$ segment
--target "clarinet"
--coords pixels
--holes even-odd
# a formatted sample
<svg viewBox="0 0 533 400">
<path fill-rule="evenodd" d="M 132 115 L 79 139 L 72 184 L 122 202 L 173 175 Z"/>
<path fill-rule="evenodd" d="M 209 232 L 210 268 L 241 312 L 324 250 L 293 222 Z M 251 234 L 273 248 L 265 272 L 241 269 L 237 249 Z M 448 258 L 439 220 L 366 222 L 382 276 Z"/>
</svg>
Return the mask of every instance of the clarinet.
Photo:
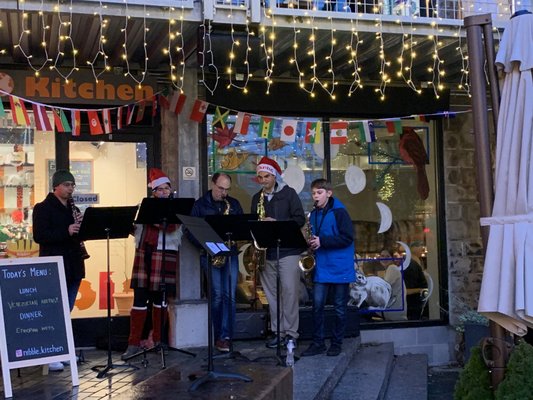
<svg viewBox="0 0 533 400">
<path fill-rule="evenodd" d="M 73 200 L 71 196 L 67 201 L 68 205 L 71 207 L 72 213 L 74 220 L 75 223 L 81 224 L 83 217 L 82 213 L 79 210 L 75 205 Z M 80 246 L 81 258 L 84 260 L 89 258 L 90 256 L 87 251 L 85 245 L 83 241 L 78 242 Z"/>
</svg>

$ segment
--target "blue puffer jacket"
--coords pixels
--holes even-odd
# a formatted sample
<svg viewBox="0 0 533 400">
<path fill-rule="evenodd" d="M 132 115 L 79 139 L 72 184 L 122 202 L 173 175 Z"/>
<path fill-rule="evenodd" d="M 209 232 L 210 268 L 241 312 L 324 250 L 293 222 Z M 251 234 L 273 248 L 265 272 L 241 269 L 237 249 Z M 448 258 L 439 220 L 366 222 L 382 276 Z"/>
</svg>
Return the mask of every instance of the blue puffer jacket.
<svg viewBox="0 0 533 400">
<path fill-rule="evenodd" d="M 315 251 L 316 265 L 314 275 L 314 282 L 321 283 L 349 283 L 355 281 L 354 258 L 354 241 L 353 228 L 351 218 L 344 206 L 339 200 L 331 197 L 326 206 L 322 209 L 314 209 L 310 216 L 310 220 L 313 234 L 320 238 L 320 247 Z"/>
</svg>

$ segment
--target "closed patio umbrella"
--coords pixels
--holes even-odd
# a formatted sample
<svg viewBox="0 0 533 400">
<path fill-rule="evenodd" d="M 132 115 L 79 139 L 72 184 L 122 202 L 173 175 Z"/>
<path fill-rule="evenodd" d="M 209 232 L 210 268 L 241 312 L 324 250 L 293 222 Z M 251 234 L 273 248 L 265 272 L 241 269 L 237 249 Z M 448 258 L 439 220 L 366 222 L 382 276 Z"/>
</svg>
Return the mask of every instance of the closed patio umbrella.
<svg viewBox="0 0 533 400">
<path fill-rule="evenodd" d="M 495 194 L 492 217 L 481 219 L 481 225 L 490 225 L 490 230 L 478 307 L 478 311 L 511 332 L 523 336 L 527 331 L 528 326 L 533 327 L 533 74 L 533 13 L 514 16 L 503 34 L 496 60 L 497 67 L 503 72 L 503 83 L 497 128 L 496 163 L 494 190 Z"/>
</svg>

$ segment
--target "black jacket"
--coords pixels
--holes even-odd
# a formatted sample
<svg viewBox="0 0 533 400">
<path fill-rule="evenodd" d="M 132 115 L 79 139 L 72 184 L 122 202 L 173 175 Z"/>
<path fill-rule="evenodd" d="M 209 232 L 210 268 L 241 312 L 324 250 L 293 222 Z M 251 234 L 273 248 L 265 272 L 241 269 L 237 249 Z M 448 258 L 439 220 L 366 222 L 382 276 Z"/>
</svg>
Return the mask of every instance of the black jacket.
<svg viewBox="0 0 533 400">
<path fill-rule="evenodd" d="M 81 279 L 85 277 L 85 268 L 81 253 L 79 240 L 75 237 L 70 236 L 68 230 L 69 225 L 74 224 L 74 218 L 70 207 L 65 207 L 53 193 L 49 193 L 44 201 L 36 204 L 33 211 L 33 233 L 34 241 L 39 244 L 39 256 L 63 256 L 65 272 L 67 281 Z"/>
</svg>

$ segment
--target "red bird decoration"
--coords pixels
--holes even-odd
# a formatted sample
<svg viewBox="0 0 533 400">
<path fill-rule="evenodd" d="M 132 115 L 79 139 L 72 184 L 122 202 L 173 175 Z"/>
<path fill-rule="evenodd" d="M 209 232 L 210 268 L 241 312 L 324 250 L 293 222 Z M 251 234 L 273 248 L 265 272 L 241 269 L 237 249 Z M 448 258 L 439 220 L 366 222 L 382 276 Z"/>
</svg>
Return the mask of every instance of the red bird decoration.
<svg viewBox="0 0 533 400">
<path fill-rule="evenodd" d="M 227 123 L 223 128 L 217 127 L 216 126 L 216 131 L 217 132 L 212 135 L 213 139 L 214 140 L 218 142 L 218 148 L 221 149 L 227 146 L 232 142 L 236 135 L 236 134 L 233 129 L 233 125 L 232 127 L 228 127 Z"/>
<path fill-rule="evenodd" d="M 417 174 L 417 190 L 420 198 L 424 200 L 428 198 L 429 192 L 429 185 L 425 169 L 425 165 L 429 163 L 428 157 L 422 141 L 419 136 L 415 131 L 414 128 L 408 127 L 403 127 L 399 143 L 399 149 L 400 155 L 403 161 L 414 166 Z"/>
</svg>

